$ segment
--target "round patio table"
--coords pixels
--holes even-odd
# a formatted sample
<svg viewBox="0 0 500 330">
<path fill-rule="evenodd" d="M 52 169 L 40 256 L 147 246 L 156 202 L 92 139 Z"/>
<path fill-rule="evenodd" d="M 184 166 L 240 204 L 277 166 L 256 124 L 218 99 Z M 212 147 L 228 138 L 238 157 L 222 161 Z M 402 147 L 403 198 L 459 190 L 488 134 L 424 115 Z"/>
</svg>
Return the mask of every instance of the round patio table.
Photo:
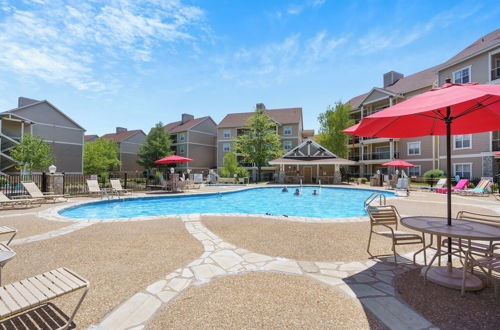
<svg viewBox="0 0 500 330">
<path fill-rule="evenodd" d="M 0 286 L 1 284 L 1 275 L 2 269 L 8 261 L 10 261 L 16 254 L 15 252 L 11 251 L 0 251 Z"/>
<path fill-rule="evenodd" d="M 436 284 L 455 289 L 460 289 L 462 285 L 463 272 L 450 264 L 444 267 L 436 266 L 432 266 L 432 264 L 438 256 L 447 255 L 448 252 L 441 252 L 442 236 L 467 240 L 484 241 L 500 241 L 500 227 L 472 221 L 464 220 L 452 219 L 452 226 L 447 225 L 447 217 L 414 216 L 401 218 L 401 224 L 406 227 L 424 233 L 437 236 L 437 251 L 427 267 L 423 268 L 424 279 L 428 279 Z M 472 274 L 470 274 L 466 277 L 465 290 L 470 291 L 475 291 L 483 288 L 483 284 L 481 280 Z"/>
</svg>

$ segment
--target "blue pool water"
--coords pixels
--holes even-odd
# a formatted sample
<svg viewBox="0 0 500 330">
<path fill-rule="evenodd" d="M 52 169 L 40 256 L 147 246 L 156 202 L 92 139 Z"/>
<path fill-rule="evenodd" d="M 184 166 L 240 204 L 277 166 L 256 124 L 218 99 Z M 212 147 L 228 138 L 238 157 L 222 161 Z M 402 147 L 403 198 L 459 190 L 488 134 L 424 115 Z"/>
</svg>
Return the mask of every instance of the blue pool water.
<svg viewBox="0 0 500 330">
<path fill-rule="evenodd" d="M 301 196 L 293 196 L 294 188 L 290 187 L 288 193 L 281 192 L 281 187 L 273 187 L 271 188 L 260 188 L 228 193 L 203 195 L 136 198 L 89 203 L 60 211 L 61 216 L 75 218 L 98 219 L 123 218 L 177 214 L 206 213 L 230 213 L 263 214 L 297 216 L 322 218 L 327 217 L 332 218 L 355 217 L 366 215 L 363 206 L 365 199 L 374 192 L 370 190 L 339 188 L 322 188 L 319 195 L 313 197 L 312 192 L 318 187 L 304 187 Z M 389 192 L 383 192 L 387 197 L 394 195 Z"/>
</svg>

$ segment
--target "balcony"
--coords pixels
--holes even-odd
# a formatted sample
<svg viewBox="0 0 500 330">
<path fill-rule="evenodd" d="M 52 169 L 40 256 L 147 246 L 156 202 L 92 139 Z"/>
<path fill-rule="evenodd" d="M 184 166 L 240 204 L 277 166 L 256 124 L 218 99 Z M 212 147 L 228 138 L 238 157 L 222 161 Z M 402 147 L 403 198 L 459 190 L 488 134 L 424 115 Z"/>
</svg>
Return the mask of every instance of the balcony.
<svg viewBox="0 0 500 330">
<path fill-rule="evenodd" d="M 374 161 L 389 160 L 391 159 L 390 154 L 390 152 L 373 152 L 371 153 L 365 153 L 364 152 L 362 161 Z M 399 159 L 399 152 L 395 152 L 393 156 L 393 159 Z"/>
</svg>

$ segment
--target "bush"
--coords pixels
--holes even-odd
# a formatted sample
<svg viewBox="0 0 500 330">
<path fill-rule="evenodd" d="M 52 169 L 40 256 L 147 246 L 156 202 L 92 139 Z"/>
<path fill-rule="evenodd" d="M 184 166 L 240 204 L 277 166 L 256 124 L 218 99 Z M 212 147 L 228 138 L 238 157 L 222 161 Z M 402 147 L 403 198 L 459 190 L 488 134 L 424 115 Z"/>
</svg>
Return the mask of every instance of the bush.
<svg viewBox="0 0 500 330">
<path fill-rule="evenodd" d="M 238 178 L 244 178 L 249 177 L 249 173 L 247 169 L 242 167 L 238 167 L 236 170 L 237 179 Z"/>
<path fill-rule="evenodd" d="M 499 186 L 497 183 L 493 183 L 490 187 L 491 191 L 493 192 L 498 191 L 499 187 Z"/>
<path fill-rule="evenodd" d="M 431 187 L 432 187 L 434 183 L 436 183 L 438 178 L 440 178 L 444 176 L 444 171 L 443 171 L 439 169 L 433 169 L 425 172 L 423 176 L 426 182 L 427 181 L 428 182 Z"/>
<path fill-rule="evenodd" d="M 361 184 L 365 184 L 368 180 L 369 179 L 362 177 L 364 178 L 360 178 L 360 180 Z"/>
<path fill-rule="evenodd" d="M 5 178 L 1 177 L 0 180 L 0 186 L 4 186 L 4 185 L 8 184 L 8 180 Z"/>
<path fill-rule="evenodd" d="M 477 177 L 472 178 L 470 181 L 470 182 L 474 184 L 474 186 L 478 184 L 479 183 L 481 179 Z"/>
</svg>

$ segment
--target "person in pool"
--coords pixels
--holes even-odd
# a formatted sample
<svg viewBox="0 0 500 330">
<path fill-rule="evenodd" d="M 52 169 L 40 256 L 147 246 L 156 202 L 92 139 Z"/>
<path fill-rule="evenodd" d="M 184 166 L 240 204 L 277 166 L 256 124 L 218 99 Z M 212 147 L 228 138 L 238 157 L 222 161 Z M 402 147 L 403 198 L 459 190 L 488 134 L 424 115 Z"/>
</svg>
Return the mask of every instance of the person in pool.
<svg viewBox="0 0 500 330">
<path fill-rule="evenodd" d="M 286 186 L 284 186 L 281 191 L 284 192 L 288 192 L 288 190 Z"/>
<path fill-rule="evenodd" d="M 313 190 L 312 196 L 313 195 L 318 195 L 317 190 Z"/>
<path fill-rule="evenodd" d="M 300 195 L 300 190 L 298 189 L 296 189 L 294 193 L 294 195 Z"/>
</svg>

